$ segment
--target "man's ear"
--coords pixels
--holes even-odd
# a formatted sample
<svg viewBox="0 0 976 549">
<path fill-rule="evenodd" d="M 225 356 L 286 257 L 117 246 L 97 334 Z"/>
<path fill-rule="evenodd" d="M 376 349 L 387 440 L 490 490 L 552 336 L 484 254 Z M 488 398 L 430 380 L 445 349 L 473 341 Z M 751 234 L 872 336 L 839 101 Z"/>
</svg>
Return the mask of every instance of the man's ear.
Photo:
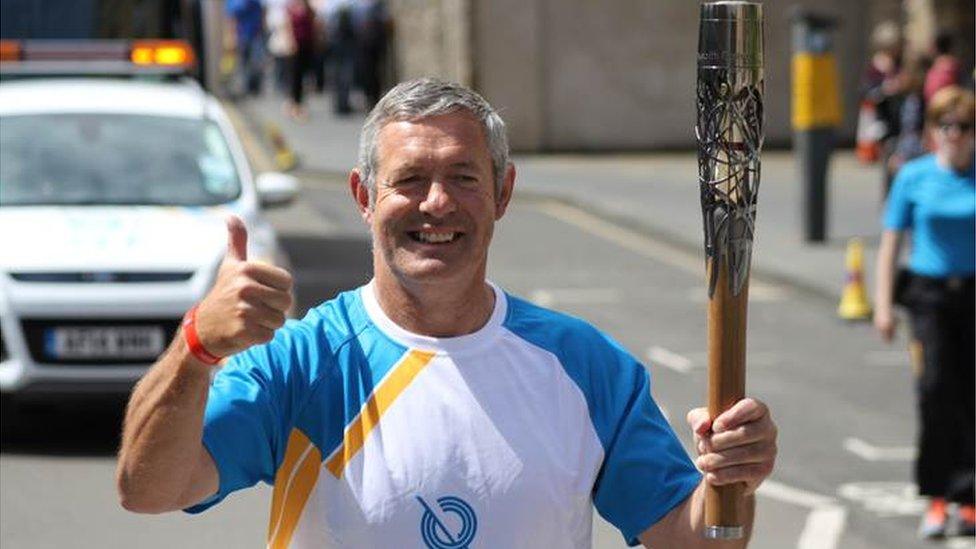
<svg viewBox="0 0 976 549">
<path fill-rule="evenodd" d="M 350 191 L 363 219 L 367 224 L 371 224 L 372 211 L 368 187 L 365 180 L 363 180 L 357 167 L 349 172 L 348 182 Z"/>
<path fill-rule="evenodd" d="M 512 197 L 516 175 L 514 164 L 508 163 L 506 167 L 502 185 L 496 201 L 496 206 L 495 221 L 500 220 L 503 216 Z"/>
</svg>

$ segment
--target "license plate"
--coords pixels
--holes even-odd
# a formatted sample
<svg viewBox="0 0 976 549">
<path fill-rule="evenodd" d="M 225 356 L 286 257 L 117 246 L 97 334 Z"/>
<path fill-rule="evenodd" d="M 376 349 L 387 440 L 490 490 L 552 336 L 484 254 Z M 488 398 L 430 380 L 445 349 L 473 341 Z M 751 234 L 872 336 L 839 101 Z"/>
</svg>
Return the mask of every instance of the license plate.
<svg viewBox="0 0 976 549">
<path fill-rule="evenodd" d="M 102 327 L 61 327 L 48 329 L 45 335 L 45 350 L 49 356 L 59 359 L 154 359 L 164 350 L 164 329 L 159 326 L 104 326 Z"/>
</svg>

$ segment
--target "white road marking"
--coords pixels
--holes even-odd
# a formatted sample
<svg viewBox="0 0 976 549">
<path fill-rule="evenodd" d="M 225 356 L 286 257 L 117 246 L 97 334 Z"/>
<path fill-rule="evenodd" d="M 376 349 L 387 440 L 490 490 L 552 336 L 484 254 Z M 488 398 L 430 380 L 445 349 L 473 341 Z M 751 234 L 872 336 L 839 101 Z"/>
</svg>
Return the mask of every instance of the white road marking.
<svg viewBox="0 0 976 549">
<path fill-rule="evenodd" d="M 636 231 L 627 229 L 572 206 L 553 201 L 545 201 L 536 206 L 541 212 L 578 227 L 590 233 L 644 256 L 690 273 L 698 277 L 704 277 L 705 265 L 704 258 L 683 249 L 648 237 Z"/>
<path fill-rule="evenodd" d="M 659 346 L 652 346 L 647 350 L 646 355 L 647 360 L 653 365 L 659 365 L 683 374 L 687 373 L 694 368 L 694 364 L 690 359 Z"/>
<path fill-rule="evenodd" d="M 865 510 L 869 511 L 880 517 L 917 516 L 924 512 L 926 505 L 926 500 L 918 496 L 916 487 L 912 483 L 902 482 L 856 482 L 841 485 L 838 489 L 838 494 L 843 498 L 861 504 Z"/>
<path fill-rule="evenodd" d="M 749 301 L 760 303 L 781 301 L 788 295 L 789 291 L 786 287 L 774 284 L 759 282 L 754 279 L 750 281 L 749 294 Z M 703 286 L 691 288 L 687 291 L 688 298 L 693 302 L 702 303 L 708 301 L 707 289 Z"/>
<path fill-rule="evenodd" d="M 786 503 L 804 507 L 813 508 L 835 504 L 837 500 L 830 496 L 815 493 L 781 483 L 773 480 L 768 479 L 760 485 L 757 493 Z"/>
<path fill-rule="evenodd" d="M 911 461 L 916 456 L 916 451 L 914 447 L 905 446 L 887 447 L 873 445 L 863 440 L 853 437 L 847 437 L 843 442 L 844 449 L 853 454 L 867 461 L 875 462 L 882 461 Z"/>
<path fill-rule="evenodd" d="M 840 505 L 829 505 L 813 510 L 808 516 L 803 530 L 797 544 L 798 549 L 833 549 L 837 547 L 846 522 L 847 509 Z"/>
<path fill-rule="evenodd" d="M 565 288 L 561 289 L 538 289 L 530 293 L 529 299 L 538 305 L 545 307 L 551 307 L 557 305 L 619 303 L 622 299 L 620 290 L 613 288 Z"/>
<path fill-rule="evenodd" d="M 833 549 L 837 547 L 846 522 L 847 509 L 834 498 L 814 493 L 767 479 L 757 490 L 758 495 L 799 506 L 811 509 L 797 543 L 797 549 Z"/>
<path fill-rule="evenodd" d="M 892 350 L 879 350 L 867 352 L 864 356 L 864 364 L 872 366 L 910 368 L 911 364 L 908 349 L 894 349 Z"/>
</svg>

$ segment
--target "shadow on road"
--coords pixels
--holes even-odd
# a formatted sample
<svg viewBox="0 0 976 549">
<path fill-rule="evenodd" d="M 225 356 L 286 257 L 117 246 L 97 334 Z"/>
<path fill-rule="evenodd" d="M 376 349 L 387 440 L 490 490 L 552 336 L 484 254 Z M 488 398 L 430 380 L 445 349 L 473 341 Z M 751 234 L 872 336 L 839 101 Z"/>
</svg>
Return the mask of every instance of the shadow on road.
<svg viewBox="0 0 976 549">
<path fill-rule="evenodd" d="M 281 237 L 281 242 L 291 260 L 294 272 L 296 301 L 295 314 L 296 318 L 302 318 L 307 311 L 343 291 L 355 288 L 365 283 L 370 279 L 372 271 L 372 257 L 370 243 L 367 237 L 327 237 L 289 236 Z"/>
<path fill-rule="evenodd" d="M 114 456 L 119 444 L 119 435 L 124 414 L 124 397 L 91 398 L 75 401 L 50 401 L 21 403 L 15 407 L 5 401 L 2 413 L 3 433 L 0 437 L 0 452 L 7 454 L 26 454 L 72 456 Z M 284 236 L 281 241 L 292 261 L 295 280 L 296 304 L 295 313 L 297 318 L 303 317 L 308 310 L 342 291 L 357 287 L 369 280 L 372 270 L 372 258 L 369 242 L 365 237 L 345 238 L 332 237 Z"/>
<path fill-rule="evenodd" d="M 114 456 L 118 447 L 125 402 L 122 396 L 96 399 L 92 398 L 53 401 L 30 401 L 12 405 L 6 402 L 3 411 L 3 435 L 0 439 L 0 452 L 7 454 L 27 454 L 73 456 Z"/>
</svg>

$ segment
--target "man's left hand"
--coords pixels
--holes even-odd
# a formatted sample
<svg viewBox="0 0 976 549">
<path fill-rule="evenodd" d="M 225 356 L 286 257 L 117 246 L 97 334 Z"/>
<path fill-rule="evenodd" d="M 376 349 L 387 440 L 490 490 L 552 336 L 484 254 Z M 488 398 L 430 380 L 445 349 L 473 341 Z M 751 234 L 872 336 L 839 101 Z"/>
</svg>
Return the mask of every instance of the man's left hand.
<svg viewBox="0 0 976 549">
<path fill-rule="evenodd" d="M 688 413 L 687 420 L 694 433 L 698 457 L 695 464 L 704 472 L 706 482 L 715 486 L 745 482 L 745 495 L 752 495 L 763 480 L 772 473 L 777 452 L 777 429 L 765 404 L 752 398 L 744 398 L 714 419 L 710 420 L 707 408 L 695 408 Z"/>
</svg>

